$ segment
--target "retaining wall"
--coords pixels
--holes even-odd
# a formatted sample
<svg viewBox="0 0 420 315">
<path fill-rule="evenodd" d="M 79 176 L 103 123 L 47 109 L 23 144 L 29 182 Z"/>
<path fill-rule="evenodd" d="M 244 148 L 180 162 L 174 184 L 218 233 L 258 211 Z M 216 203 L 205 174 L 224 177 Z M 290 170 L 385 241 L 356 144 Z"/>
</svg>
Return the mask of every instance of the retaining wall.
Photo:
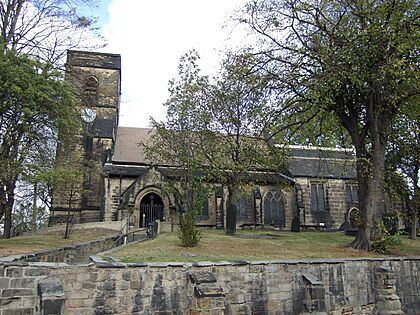
<svg viewBox="0 0 420 315">
<path fill-rule="evenodd" d="M 420 310 L 420 257 L 412 258 L 323 260 L 309 261 L 266 261 L 252 262 L 240 261 L 185 263 L 122 264 L 99 261 L 86 265 L 73 266 L 64 264 L 32 263 L 4 263 L 0 265 L 0 315 L 23 314 L 38 314 L 59 311 L 63 314 L 270 314 L 375 314 L 379 296 L 389 309 L 396 308 L 390 314 L 402 314 L 398 307 L 408 314 L 418 314 Z M 385 283 L 385 287 L 378 288 L 378 282 Z M 379 273 L 380 281 L 375 280 Z"/>
<path fill-rule="evenodd" d="M 120 246 L 123 242 L 123 238 L 117 233 L 116 235 L 88 242 L 64 246 L 63 247 L 44 250 L 36 252 L 5 257 L 0 257 L 0 263 L 5 262 L 54 262 L 77 263 L 84 263 L 89 262 L 89 256 L 99 252 L 102 252 L 108 250 L 113 246 Z"/>
</svg>

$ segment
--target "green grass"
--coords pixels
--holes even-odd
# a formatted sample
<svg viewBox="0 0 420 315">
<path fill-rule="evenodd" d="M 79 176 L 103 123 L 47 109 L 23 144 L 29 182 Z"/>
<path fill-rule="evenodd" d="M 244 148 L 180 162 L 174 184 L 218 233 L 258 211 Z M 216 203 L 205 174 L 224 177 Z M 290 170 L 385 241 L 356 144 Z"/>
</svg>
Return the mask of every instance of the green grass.
<svg viewBox="0 0 420 315">
<path fill-rule="evenodd" d="M 117 258 L 124 262 L 158 262 L 181 261 L 185 262 L 200 261 L 243 260 L 268 260 L 330 258 L 369 257 L 380 257 L 384 255 L 359 251 L 346 247 L 354 238 L 339 232 L 328 232 L 308 231 L 299 233 L 285 232 L 240 231 L 238 235 L 261 234 L 274 234 L 279 236 L 273 239 L 251 239 L 226 236 L 223 231 L 209 230 L 202 230 L 203 237 L 199 244 L 193 248 L 182 247 L 176 233 L 167 233 L 159 235 L 156 239 L 141 243 L 129 245 L 117 251 L 112 253 L 112 257 Z M 392 248 L 390 254 L 411 256 L 420 255 L 420 240 L 415 241 L 409 240 L 406 236 L 402 236 L 402 244 Z"/>
<path fill-rule="evenodd" d="M 81 243 L 116 234 L 118 233 L 112 230 L 99 228 L 92 228 L 94 229 L 76 230 L 72 232 L 69 239 L 64 239 L 62 231 L 51 232 L 48 234 L 42 234 L 23 236 L 15 237 L 8 239 L 4 239 L 0 238 L 0 257 L 24 253 L 33 252 L 45 249 L 60 247 L 77 243 Z"/>
</svg>

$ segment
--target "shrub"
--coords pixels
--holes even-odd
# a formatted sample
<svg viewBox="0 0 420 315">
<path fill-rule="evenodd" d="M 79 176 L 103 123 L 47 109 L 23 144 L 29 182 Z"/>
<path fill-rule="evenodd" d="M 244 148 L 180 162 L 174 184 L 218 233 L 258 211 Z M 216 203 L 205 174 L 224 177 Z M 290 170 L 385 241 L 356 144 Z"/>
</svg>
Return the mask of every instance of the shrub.
<svg viewBox="0 0 420 315">
<path fill-rule="evenodd" d="M 196 246 L 202 237 L 201 233 L 196 226 L 196 221 L 197 213 L 191 210 L 185 213 L 179 213 L 179 224 L 177 232 L 178 236 L 181 240 L 182 246 L 187 247 L 192 247 Z"/>
<path fill-rule="evenodd" d="M 389 252 L 389 247 L 395 245 L 401 244 L 400 233 L 398 232 L 392 235 L 389 232 L 386 228 L 382 222 L 378 226 L 377 231 L 377 235 L 372 241 L 372 251 L 377 252 L 375 253 L 385 254 Z"/>
</svg>

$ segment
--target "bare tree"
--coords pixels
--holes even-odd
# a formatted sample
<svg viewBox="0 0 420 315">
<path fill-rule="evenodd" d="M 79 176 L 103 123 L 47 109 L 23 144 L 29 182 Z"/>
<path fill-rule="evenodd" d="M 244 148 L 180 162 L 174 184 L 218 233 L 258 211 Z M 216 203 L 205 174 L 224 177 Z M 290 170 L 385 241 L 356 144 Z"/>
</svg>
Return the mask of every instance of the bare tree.
<svg viewBox="0 0 420 315">
<path fill-rule="evenodd" d="M 90 17 L 84 16 L 79 13 L 79 9 L 85 7 L 96 5 L 97 0 L 0 0 L 0 49 L 3 51 L 9 49 L 30 54 L 50 63 L 55 64 L 63 57 L 68 49 L 90 47 L 95 45 L 95 40 L 100 36 L 95 27 L 95 19 Z M 100 41 L 96 41 L 96 45 L 101 45 Z"/>
</svg>

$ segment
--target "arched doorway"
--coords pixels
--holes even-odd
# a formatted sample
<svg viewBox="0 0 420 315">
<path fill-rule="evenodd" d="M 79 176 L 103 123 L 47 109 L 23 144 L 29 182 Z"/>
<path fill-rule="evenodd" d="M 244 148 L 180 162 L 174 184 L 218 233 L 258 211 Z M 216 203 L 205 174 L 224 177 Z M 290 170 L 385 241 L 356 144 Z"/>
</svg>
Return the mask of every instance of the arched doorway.
<svg viewBox="0 0 420 315">
<path fill-rule="evenodd" d="M 360 211 L 358 208 L 354 207 L 350 209 L 348 213 L 348 219 L 349 225 L 351 229 L 358 229 L 361 223 Z"/>
<path fill-rule="evenodd" d="M 285 215 L 284 202 L 284 198 L 281 192 L 277 190 L 271 190 L 266 193 L 263 204 L 264 214 L 264 225 L 271 225 L 281 227 L 285 227 Z"/>
<path fill-rule="evenodd" d="M 152 222 L 156 220 L 163 220 L 163 203 L 162 198 L 157 194 L 152 192 L 147 194 L 141 199 L 140 206 L 140 218 L 139 227 L 146 227 Z"/>
</svg>

